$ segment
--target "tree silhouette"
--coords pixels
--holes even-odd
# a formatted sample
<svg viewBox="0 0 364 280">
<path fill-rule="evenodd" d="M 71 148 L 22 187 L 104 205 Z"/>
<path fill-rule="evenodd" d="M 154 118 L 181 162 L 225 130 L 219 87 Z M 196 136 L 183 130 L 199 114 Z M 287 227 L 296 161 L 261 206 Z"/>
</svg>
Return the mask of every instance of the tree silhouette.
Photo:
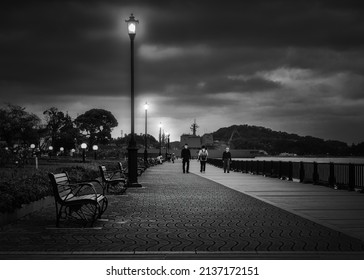
<svg viewBox="0 0 364 280">
<path fill-rule="evenodd" d="M 92 109 L 79 116 L 74 121 L 76 125 L 83 135 L 84 134 L 89 140 L 89 145 L 98 144 L 107 144 L 111 139 L 111 133 L 112 129 L 118 125 L 118 123 L 116 119 L 111 112 L 103 109 Z"/>
</svg>

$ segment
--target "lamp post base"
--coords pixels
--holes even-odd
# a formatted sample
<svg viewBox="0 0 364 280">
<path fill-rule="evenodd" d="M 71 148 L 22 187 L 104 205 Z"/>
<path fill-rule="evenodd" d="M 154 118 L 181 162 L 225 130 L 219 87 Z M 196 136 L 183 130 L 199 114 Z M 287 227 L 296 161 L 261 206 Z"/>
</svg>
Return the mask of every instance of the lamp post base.
<svg viewBox="0 0 364 280">
<path fill-rule="evenodd" d="M 128 148 L 128 177 L 129 181 L 127 187 L 142 187 L 142 185 L 138 183 L 137 176 L 138 176 L 137 172 L 138 168 L 137 153 L 138 149 L 135 145 L 131 144 Z"/>
</svg>

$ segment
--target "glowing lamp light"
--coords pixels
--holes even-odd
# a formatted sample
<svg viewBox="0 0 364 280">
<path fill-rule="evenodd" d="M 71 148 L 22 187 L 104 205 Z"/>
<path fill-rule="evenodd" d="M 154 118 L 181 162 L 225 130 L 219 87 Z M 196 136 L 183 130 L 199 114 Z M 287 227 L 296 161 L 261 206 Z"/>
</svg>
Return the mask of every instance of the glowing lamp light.
<svg viewBox="0 0 364 280">
<path fill-rule="evenodd" d="M 127 22 L 128 31 L 129 35 L 135 35 L 136 33 L 136 24 L 140 22 L 137 20 L 135 20 L 135 18 L 133 14 L 131 14 L 128 20 L 124 21 Z"/>
<path fill-rule="evenodd" d="M 82 149 L 86 149 L 87 148 L 87 144 L 86 143 L 82 143 L 81 146 Z"/>
<path fill-rule="evenodd" d="M 31 144 L 30 147 L 32 149 L 36 148 L 35 147 L 35 144 Z"/>
<path fill-rule="evenodd" d="M 64 150 L 64 148 L 62 147 L 60 147 L 60 151 L 63 152 Z"/>
<path fill-rule="evenodd" d="M 162 123 L 160 123 L 159 126 L 159 128 L 162 128 Z"/>
<path fill-rule="evenodd" d="M 93 145 L 92 149 L 95 151 L 99 150 L 98 149 L 98 146 L 97 145 Z"/>
<path fill-rule="evenodd" d="M 71 149 L 71 152 L 74 153 L 75 151 L 75 149 Z"/>
<path fill-rule="evenodd" d="M 147 110 L 149 109 L 149 104 L 147 103 L 144 104 L 144 109 Z"/>
<path fill-rule="evenodd" d="M 53 150 L 53 146 L 49 146 L 48 150 L 49 148 L 49 151 L 52 151 Z"/>
</svg>

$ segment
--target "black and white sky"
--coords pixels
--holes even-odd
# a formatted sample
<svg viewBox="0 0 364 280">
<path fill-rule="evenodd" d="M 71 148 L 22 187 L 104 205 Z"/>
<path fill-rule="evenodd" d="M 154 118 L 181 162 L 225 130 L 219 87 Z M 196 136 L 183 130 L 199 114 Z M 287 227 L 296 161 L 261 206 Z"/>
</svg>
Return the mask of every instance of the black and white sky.
<svg viewBox="0 0 364 280">
<path fill-rule="evenodd" d="M 162 1 L 106 1 L 7 1 L 0 10 L 0 103 L 8 102 L 20 105 L 41 117 L 44 110 L 54 106 L 74 117 L 92 108 L 101 108 L 111 111 L 120 123 L 113 133 L 114 138 L 130 131 L 130 44 L 125 21 L 132 12 L 139 21 L 135 42 L 135 128 L 137 133 L 144 133 L 144 103 L 149 102 L 148 121 L 148 132 L 157 137 L 160 121 L 173 140 L 179 140 L 181 133 L 189 133 L 189 127 L 195 118 L 200 127 L 197 133 L 213 132 L 219 128 L 236 124 L 258 125 L 282 131 L 344 141 L 350 144 L 364 141 L 364 9 L 360 1 L 312 0 L 298 0 L 210 1 L 204 0 Z"/>
</svg>

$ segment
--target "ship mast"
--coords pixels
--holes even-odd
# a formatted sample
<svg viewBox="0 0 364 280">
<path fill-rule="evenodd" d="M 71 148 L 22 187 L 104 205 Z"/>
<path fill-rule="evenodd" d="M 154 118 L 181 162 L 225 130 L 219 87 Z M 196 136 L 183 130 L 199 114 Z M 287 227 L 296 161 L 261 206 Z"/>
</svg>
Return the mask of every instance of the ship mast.
<svg viewBox="0 0 364 280">
<path fill-rule="evenodd" d="M 198 127 L 199 127 L 196 122 L 196 119 L 194 119 L 194 123 L 192 124 L 190 128 L 193 133 L 193 136 L 196 136 L 196 132 Z"/>
</svg>

